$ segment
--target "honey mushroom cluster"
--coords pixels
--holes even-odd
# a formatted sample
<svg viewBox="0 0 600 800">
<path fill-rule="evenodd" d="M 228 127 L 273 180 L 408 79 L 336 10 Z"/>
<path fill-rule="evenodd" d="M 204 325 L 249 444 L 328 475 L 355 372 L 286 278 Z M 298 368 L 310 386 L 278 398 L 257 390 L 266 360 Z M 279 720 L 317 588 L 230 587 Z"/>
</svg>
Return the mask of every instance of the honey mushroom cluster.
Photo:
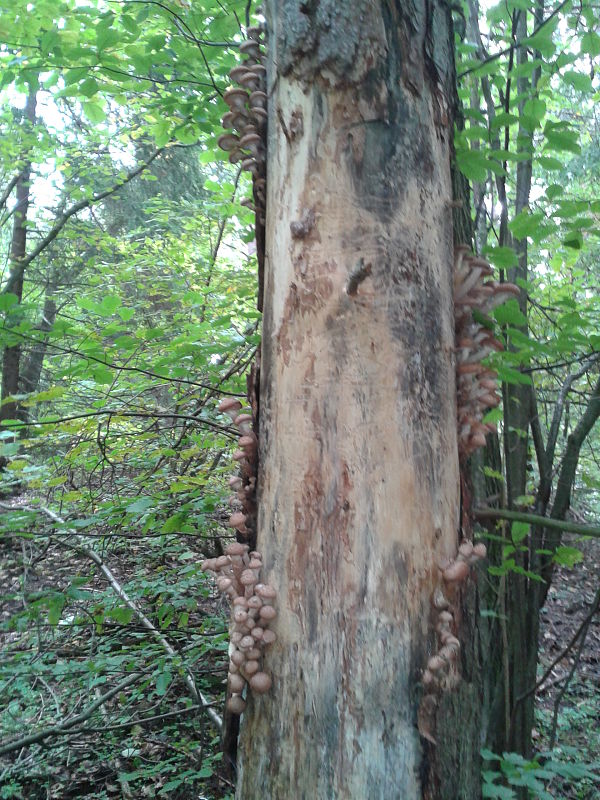
<svg viewBox="0 0 600 800">
<path fill-rule="evenodd" d="M 239 447 L 233 454 L 233 458 L 239 465 L 239 474 L 232 476 L 229 480 L 229 486 L 236 493 L 229 498 L 229 503 L 233 510 L 228 524 L 237 531 L 238 536 L 247 540 L 256 530 L 256 480 L 257 472 L 258 440 L 252 429 L 252 416 L 247 413 L 242 413 L 242 405 L 240 401 L 234 398 L 226 398 L 218 405 L 218 410 L 228 415 L 236 426 L 240 434 L 238 441 Z"/>
<path fill-rule="evenodd" d="M 440 645 L 438 651 L 430 657 L 422 677 L 423 686 L 430 692 L 439 688 L 450 689 L 458 683 L 459 675 L 457 660 L 460 650 L 460 642 L 453 631 L 454 617 L 451 606 L 442 589 L 438 587 L 434 592 L 432 602 L 436 615 L 435 628 Z M 458 549 L 457 558 L 442 569 L 442 576 L 447 588 L 455 588 L 466 579 L 473 565 L 486 556 L 486 546 L 482 543 L 475 544 L 464 538 Z"/>
<path fill-rule="evenodd" d="M 236 86 L 228 87 L 223 98 L 230 110 L 223 116 L 222 124 L 225 129 L 233 132 L 223 134 L 218 140 L 219 147 L 229 153 L 229 162 L 234 163 L 241 162 L 241 168 L 252 173 L 254 190 L 254 202 L 244 199 L 243 204 L 254 210 L 263 225 L 266 199 L 266 150 L 265 146 L 267 115 L 266 70 L 263 46 L 263 29 L 258 27 L 247 28 L 248 39 L 240 44 L 239 50 L 243 57 L 242 63 L 234 67 L 228 75 Z"/>
<path fill-rule="evenodd" d="M 501 400 L 497 392 L 497 374 L 483 365 L 482 361 L 494 350 L 502 350 L 502 346 L 488 327 L 474 319 L 473 313 L 474 309 L 486 317 L 497 306 L 519 295 L 518 287 L 510 283 L 501 283 L 488 279 L 494 272 L 488 262 L 472 254 L 466 245 L 461 245 L 456 249 L 454 273 L 454 293 L 457 364 L 457 403 L 459 456 L 463 459 L 469 456 L 478 448 L 484 446 L 487 433 L 496 429 L 494 423 L 483 423 L 482 419 L 486 409 L 496 407 Z"/>
<path fill-rule="evenodd" d="M 228 545 L 223 556 L 203 561 L 201 569 L 215 573 L 217 589 L 229 597 L 231 604 L 230 639 L 230 661 L 228 671 L 228 687 L 231 693 L 227 701 L 227 709 L 237 715 L 244 711 L 246 703 L 242 695 L 247 683 L 255 694 L 267 693 L 272 684 L 271 676 L 259 667 L 264 648 L 276 640 L 276 634 L 267 627 L 277 614 L 274 606 L 276 591 L 272 586 L 259 582 L 263 559 L 258 551 L 249 551 L 249 545 L 235 542 Z"/>
</svg>

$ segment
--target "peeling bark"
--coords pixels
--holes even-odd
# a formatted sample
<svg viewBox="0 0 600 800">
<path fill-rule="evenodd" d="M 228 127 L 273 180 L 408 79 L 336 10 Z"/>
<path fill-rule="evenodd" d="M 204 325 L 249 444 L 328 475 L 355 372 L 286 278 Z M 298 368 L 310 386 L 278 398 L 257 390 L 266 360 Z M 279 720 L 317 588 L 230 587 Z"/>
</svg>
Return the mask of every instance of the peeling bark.
<svg viewBox="0 0 600 800">
<path fill-rule="evenodd" d="M 265 579 L 278 589 L 277 641 L 264 659 L 275 683 L 269 695 L 251 698 L 241 723 L 239 798 L 360 798 L 477 797 L 475 788 L 458 794 L 454 777 L 440 785 L 426 760 L 416 725 L 421 670 L 436 646 L 430 620 L 430 596 L 440 580 L 438 562 L 455 557 L 460 523 L 454 364 L 452 188 L 450 172 L 453 85 L 452 36 L 448 12 L 442 3 L 272 1 L 269 5 L 270 88 L 264 318 L 261 363 L 258 545 L 265 559 Z M 468 714 L 454 708 L 463 688 L 447 702 L 447 719 L 466 718 L 471 729 L 477 714 L 473 687 L 467 687 Z M 478 758 L 470 753 L 468 771 Z"/>
</svg>

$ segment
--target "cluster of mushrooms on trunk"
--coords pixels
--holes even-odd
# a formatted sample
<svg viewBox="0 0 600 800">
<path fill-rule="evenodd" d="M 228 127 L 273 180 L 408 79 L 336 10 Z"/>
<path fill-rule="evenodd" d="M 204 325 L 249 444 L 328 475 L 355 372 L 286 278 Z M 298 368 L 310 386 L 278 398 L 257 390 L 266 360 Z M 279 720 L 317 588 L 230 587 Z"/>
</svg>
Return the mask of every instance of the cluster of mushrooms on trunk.
<svg viewBox="0 0 600 800">
<path fill-rule="evenodd" d="M 493 352 L 502 349 L 502 345 L 493 335 L 493 327 L 489 315 L 494 308 L 519 295 L 519 289 L 514 284 L 490 280 L 493 270 L 489 263 L 482 258 L 472 254 L 468 246 L 460 245 L 456 248 L 454 268 L 454 289 L 456 356 L 458 444 L 459 457 L 462 463 L 479 447 L 485 446 L 486 434 L 496 430 L 494 423 L 483 423 L 483 416 L 487 409 L 496 407 L 501 400 L 497 392 L 497 374 L 481 362 Z M 433 593 L 432 602 L 438 650 L 429 658 L 421 679 L 424 691 L 418 714 L 418 726 L 421 734 L 434 744 L 435 711 L 438 703 L 438 692 L 454 688 L 460 679 L 458 664 L 461 643 L 455 634 L 457 629 L 456 610 L 446 595 L 453 596 L 469 575 L 471 567 L 486 556 L 486 545 L 462 538 L 456 559 L 440 564 L 442 583 Z"/>
<path fill-rule="evenodd" d="M 272 683 L 270 675 L 261 669 L 260 663 L 264 648 L 276 640 L 276 635 L 268 626 L 277 614 L 274 606 L 276 591 L 271 585 L 259 582 L 263 559 L 258 551 L 250 551 L 249 544 L 237 541 L 228 545 L 223 555 L 203 561 L 201 569 L 215 573 L 217 589 L 229 598 L 231 605 L 228 681 L 229 697 L 226 705 L 233 714 L 241 714 L 247 704 L 242 696 L 247 684 L 255 694 L 267 693 Z M 236 492 L 229 500 L 234 509 L 228 524 L 236 530 L 239 539 L 247 538 L 256 530 L 256 501 L 257 438 L 252 429 L 252 416 L 241 412 L 241 402 L 234 398 L 226 398 L 219 404 L 219 411 L 229 415 L 239 431 L 239 449 L 233 454 L 240 467 L 240 473 L 230 478 L 229 485 Z"/>
</svg>

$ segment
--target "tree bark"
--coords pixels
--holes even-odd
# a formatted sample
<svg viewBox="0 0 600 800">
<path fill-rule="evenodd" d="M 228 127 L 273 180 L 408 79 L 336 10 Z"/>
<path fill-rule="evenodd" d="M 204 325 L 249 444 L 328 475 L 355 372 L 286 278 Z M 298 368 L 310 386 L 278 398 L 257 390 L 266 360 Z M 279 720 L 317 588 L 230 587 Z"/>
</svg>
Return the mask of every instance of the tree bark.
<svg viewBox="0 0 600 800">
<path fill-rule="evenodd" d="M 21 275 L 13 284 L 11 291 L 17 296 L 18 304 L 21 304 L 23 288 L 23 274 L 21 270 L 21 264 L 26 256 L 27 232 L 27 218 L 30 196 L 31 161 L 27 160 L 16 183 L 16 206 L 14 214 L 13 228 L 10 252 L 11 277 L 16 274 Z M 2 380 L 0 394 L 2 402 L 0 406 L 0 424 L 3 420 L 17 417 L 17 402 L 4 402 L 7 398 L 17 394 L 19 390 L 19 376 L 21 356 L 21 346 L 19 342 L 5 346 L 2 358 Z M 35 123 L 37 94 L 34 89 L 30 89 L 25 106 L 24 119 L 32 128 Z M 8 328 L 15 320 L 13 311 L 5 321 Z"/>
<path fill-rule="evenodd" d="M 268 185 L 261 390 L 258 544 L 266 560 L 263 579 L 278 588 L 277 640 L 265 657 L 274 684 L 267 696 L 251 698 L 242 718 L 238 798 L 357 798 L 478 797 L 478 697 L 468 681 L 440 701 L 438 748 L 429 745 L 429 767 L 416 726 L 420 673 L 436 646 L 431 621 L 431 594 L 440 581 L 438 562 L 456 556 L 459 521 L 459 486 L 456 431 L 452 281 L 453 248 L 450 163 L 454 88 L 453 41 L 448 8 L 442 2 L 271 1 L 268 6 L 269 48 L 269 104 Z M 455 762 L 449 768 L 448 737 Z M 464 728 L 456 738 L 457 719 Z"/>
</svg>

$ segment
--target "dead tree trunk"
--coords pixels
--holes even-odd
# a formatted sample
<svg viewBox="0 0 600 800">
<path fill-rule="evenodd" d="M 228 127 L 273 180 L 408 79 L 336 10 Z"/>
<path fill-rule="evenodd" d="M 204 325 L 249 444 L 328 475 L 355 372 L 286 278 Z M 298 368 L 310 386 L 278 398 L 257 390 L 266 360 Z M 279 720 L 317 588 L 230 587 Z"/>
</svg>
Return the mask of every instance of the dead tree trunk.
<svg viewBox="0 0 600 800">
<path fill-rule="evenodd" d="M 452 717 L 454 758 L 444 761 L 445 734 L 436 748 L 420 739 L 416 724 L 421 672 L 435 646 L 431 620 L 431 596 L 440 579 L 438 562 L 456 555 L 459 521 L 459 482 L 456 431 L 452 281 L 453 245 L 450 167 L 454 86 L 453 41 L 448 7 L 443 2 L 380 2 L 325 0 L 315 4 L 273 0 L 268 4 L 269 54 L 268 186 L 261 392 L 258 545 L 265 557 L 265 580 L 278 588 L 277 641 L 265 659 L 274 683 L 268 695 L 251 699 L 242 719 L 238 798 L 256 799 L 478 798 L 477 692 L 463 684 L 438 709 L 438 724 L 442 729 Z"/>
</svg>

